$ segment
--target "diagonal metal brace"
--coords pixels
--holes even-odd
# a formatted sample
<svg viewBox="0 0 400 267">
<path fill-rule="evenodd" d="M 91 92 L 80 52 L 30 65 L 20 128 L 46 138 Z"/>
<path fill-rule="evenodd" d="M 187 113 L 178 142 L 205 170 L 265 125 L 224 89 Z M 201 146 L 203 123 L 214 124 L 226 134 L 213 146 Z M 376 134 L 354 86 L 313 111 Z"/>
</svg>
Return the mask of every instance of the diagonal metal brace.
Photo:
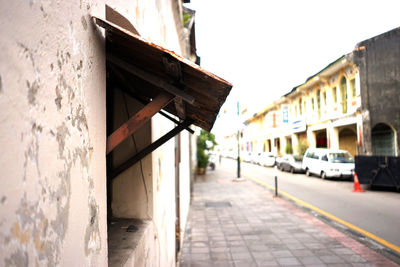
<svg viewBox="0 0 400 267">
<path fill-rule="evenodd" d="M 110 178 L 112 179 L 114 178 L 136 163 L 165 143 L 183 130 L 191 125 L 194 122 L 190 119 L 188 119 L 178 124 L 176 127 L 160 138 L 139 152 L 138 153 L 110 172 L 111 173 Z"/>
</svg>

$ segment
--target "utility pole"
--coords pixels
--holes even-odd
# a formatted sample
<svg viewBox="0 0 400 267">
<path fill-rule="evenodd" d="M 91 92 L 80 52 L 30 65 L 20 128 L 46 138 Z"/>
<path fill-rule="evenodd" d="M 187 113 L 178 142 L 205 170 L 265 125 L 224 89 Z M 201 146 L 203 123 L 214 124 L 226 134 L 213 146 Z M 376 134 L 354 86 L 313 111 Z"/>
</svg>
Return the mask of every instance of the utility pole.
<svg viewBox="0 0 400 267">
<path fill-rule="evenodd" d="M 240 170 L 240 122 L 239 105 L 239 101 L 237 101 L 237 111 L 239 126 L 238 124 L 237 139 L 238 146 L 237 161 L 237 178 L 239 179 L 241 177 Z"/>
</svg>

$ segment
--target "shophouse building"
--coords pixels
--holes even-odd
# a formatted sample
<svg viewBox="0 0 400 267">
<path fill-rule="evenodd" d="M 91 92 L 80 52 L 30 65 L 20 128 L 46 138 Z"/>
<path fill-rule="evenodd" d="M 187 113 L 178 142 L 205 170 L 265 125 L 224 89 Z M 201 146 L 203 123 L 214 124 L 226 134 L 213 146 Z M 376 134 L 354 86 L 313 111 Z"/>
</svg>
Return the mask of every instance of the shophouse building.
<svg viewBox="0 0 400 267">
<path fill-rule="evenodd" d="M 281 155 L 292 150 L 296 155 L 301 147 L 318 147 L 348 150 L 353 156 L 358 154 L 375 155 L 399 155 L 399 138 L 398 134 L 400 119 L 399 101 L 400 91 L 400 75 L 399 71 L 400 61 L 400 28 L 388 32 L 357 44 L 354 51 L 339 58 L 317 73 L 308 78 L 305 83 L 293 88 L 290 92 L 266 107 L 265 109 L 253 115 L 244 122 L 243 136 L 244 150 L 258 152 L 266 151 Z"/>
<path fill-rule="evenodd" d="M 361 128 L 360 103 L 360 96 L 358 70 L 352 61 L 352 54 L 341 57 L 316 74 L 307 79 L 305 83 L 296 87 L 289 93 L 285 95 L 249 119 L 245 121 L 246 142 L 258 144 L 258 146 L 250 148 L 258 152 L 265 151 L 281 155 L 291 150 L 298 154 L 299 144 L 303 143 L 311 147 L 324 147 L 345 149 L 354 155 L 357 154 L 358 147 L 357 140 L 357 131 Z"/>
</svg>

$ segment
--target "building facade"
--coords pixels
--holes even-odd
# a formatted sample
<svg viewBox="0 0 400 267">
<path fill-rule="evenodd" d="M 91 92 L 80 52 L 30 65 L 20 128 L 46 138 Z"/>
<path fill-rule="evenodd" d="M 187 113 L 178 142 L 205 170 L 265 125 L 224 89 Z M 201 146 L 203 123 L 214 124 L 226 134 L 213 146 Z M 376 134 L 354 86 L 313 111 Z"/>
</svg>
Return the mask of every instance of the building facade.
<svg viewBox="0 0 400 267">
<path fill-rule="evenodd" d="M 210 130 L 220 107 L 232 86 L 216 76 L 203 70 L 192 62 L 199 60 L 195 53 L 193 27 L 194 12 L 184 9 L 180 0 L 154 1 L 100 1 L 96 0 L 70 1 L 1 1 L 0 18 L 0 58 L 0 141 L 3 153 L 0 157 L 0 243 L 0 266 L 175 266 L 181 244 L 190 202 L 190 183 L 193 176 L 195 141 L 190 125 L 194 124 Z M 209 108 L 203 112 L 205 100 Z M 197 88 L 201 88 L 203 95 L 199 95 Z"/>
<path fill-rule="evenodd" d="M 400 108 L 398 104 L 400 100 L 400 28 L 396 28 L 373 38 L 364 41 L 357 44 L 354 54 L 354 60 L 359 69 L 361 85 L 361 99 L 362 97 L 361 112 L 363 121 L 362 150 L 362 154 L 371 155 L 384 155 L 399 156 L 400 146 L 399 132 L 400 130 Z"/>
<path fill-rule="evenodd" d="M 358 151 L 358 138 L 361 125 L 360 106 L 360 93 L 358 69 L 352 61 L 352 53 L 340 58 L 310 78 L 303 84 L 295 88 L 289 93 L 256 114 L 245 122 L 248 142 L 259 144 L 251 151 L 260 152 L 271 152 L 277 155 L 288 153 L 299 153 L 302 146 L 315 147 L 322 147 L 347 150 L 354 156 Z"/>
<path fill-rule="evenodd" d="M 279 156 L 288 152 L 297 154 L 303 151 L 305 147 L 319 147 L 348 150 L 352 155 L 399 155 L 399 138 L 398 134 L 400 119 L 399 105 L 400 87 L 400 50 L 399 43 L 400 29 L 398 28 L 362 42 L 358 44 L 353 52 L 339 58 L 314 75 L 307 79 L 305 83 L 294 88 L 290 92 L 274 102 L 244 122 L 243 137 L 244 151 L 259 152 L 271 152 Z"/>
</svg>

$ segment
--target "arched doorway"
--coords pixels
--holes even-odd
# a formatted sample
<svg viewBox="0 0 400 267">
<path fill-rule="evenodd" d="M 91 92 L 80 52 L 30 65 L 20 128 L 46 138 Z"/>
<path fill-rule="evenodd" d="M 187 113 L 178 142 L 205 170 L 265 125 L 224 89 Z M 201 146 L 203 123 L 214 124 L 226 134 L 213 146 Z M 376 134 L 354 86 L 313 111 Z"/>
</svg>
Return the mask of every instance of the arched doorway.
<svg viewBox="0 0 400 267">
<path fill-rule="evenodd" d="M 376 125 L 375 125 L 372 130 L 372 151 L 374 155 L 378 155 L 395 156 L 395 134 L 391 127 L 384 123 L 380 123 Z"/>
<path fill-rule="evenodd" d="M 357 153 L 357 137 L 356 132 L 349 128 L 343 128 L 339 133 L 339 149 L 347 150 L 352 156 L 355 156 Z"/>
</svg>

